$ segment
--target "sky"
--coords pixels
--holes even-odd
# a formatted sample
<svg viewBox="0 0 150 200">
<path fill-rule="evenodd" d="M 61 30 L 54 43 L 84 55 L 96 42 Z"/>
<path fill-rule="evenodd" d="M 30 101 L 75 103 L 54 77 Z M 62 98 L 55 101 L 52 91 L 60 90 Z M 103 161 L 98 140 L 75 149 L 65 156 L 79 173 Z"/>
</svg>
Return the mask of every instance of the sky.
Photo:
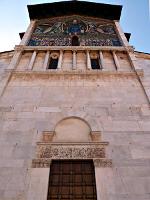
<svg viewBox="0 0 150 200">
<path fill-rule="evenodd" d="M 150 53 L 150 0 L 89 0 L 92 2 L 103 3 L 123 5 L 120 23 L 124 32 L 128 32 L 131 33 L 130 45 L 134 46 L 136 51 L 142 51 L 140 52 Z M 27 5 L 32 4 L 49 3 L 58 1 L 60 0 L 54 0 L 56 1 L 50 0 L 0 0 L 0 52 L 5 51 L 13 50 L 15 46 L 19 44 L 20 42 L 19 32 L 25 32 L 30 22 L 27 7 Z"/>
</svg>

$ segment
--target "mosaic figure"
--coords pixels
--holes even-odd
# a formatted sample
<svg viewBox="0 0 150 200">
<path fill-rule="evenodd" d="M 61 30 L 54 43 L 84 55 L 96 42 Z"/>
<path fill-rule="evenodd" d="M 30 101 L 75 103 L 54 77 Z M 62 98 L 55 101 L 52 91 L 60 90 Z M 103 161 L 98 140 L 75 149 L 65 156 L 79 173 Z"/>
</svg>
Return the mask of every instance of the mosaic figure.
<svg viewBox="0 0 150 200">
<path fill-rule="evenodd" d="M 121 46 L 121 44 L 119 40 L 112 22 L 109 23 L 101 20 L 96 20 L 88 18 L 77 16 L 74 16 L 70 17 L 58 18 L 52 19 L 48 19 L 43 22 L 42 20 L 38 22 L 34 31 L 28 44 L 30 46 L 71 46 L 71 40 L 72 36 L 76 35 L 79 37 L 80 45 L 81 46 Z"/>
</svg>

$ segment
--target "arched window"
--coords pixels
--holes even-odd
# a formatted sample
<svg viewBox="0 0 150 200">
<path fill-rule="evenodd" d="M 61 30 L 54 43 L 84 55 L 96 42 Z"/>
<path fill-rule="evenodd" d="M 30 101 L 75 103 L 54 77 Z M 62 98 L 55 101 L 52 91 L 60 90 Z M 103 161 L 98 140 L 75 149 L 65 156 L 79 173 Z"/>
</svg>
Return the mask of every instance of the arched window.
<svg viewBox="0 0 150 200">
<path fill-rule="evenodd" d="M 72 46 L 79 46 L 80 45 L 79 40 L 80 39 L 76 36 L 73 36 L 72 39 Z"/>
<path fill-rule="evenodd" d="M 56 59 L 51 58 L 50 61 L 48 69 L 57 69 L 58 62 L 58 58 Z"/>
<path fill-rule="evenodd" d="M 52 53 L 50 56 L 50 61 L 49 62 L 48 69 L 57 69 L 58 61 L 59 54 L 55 53 Z"/>
<path fill-rule="evenodd" d="M 92 69 L 96 69 L 97 70 L 101 68 L 100 66 L 99 59 L 98 58 L 92 59 L 91 57 L 91 65 Z"/>
<path fill-rule="evenodd" d="M 101 67 L 98 53 L 96 52 L 92 52 L 91 54 L 90 52 L 91 63 L 91 67 L 93 70 L 97 70 L 101 69 Z"/>
</svg>

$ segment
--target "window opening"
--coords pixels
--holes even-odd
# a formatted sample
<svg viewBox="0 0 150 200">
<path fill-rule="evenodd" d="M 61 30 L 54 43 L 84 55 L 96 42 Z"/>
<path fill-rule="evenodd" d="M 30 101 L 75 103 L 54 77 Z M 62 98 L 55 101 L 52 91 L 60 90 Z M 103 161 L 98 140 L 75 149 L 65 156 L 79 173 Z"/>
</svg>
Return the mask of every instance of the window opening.
<svg viewBox="0 0 150 200">
<path fill-rule="evenodd" d="M 55 58 L 51 58 L 49 64 L 48 69 L 57 69 L 58 62 L 58 58 L 54 59 Z"/>
<path fill-rule="evenodd" d="M 94 59 L 96 58 L 92 59 L 91 60 L 91 68 L 94 69 L 101 69 L 99 61 L 99 59 L 98 58 Z"/>
<path fill-rule="evenodd" d="M 49 183 L 48 192 L 48 196 L 47 200 L 84 200 L 88 199 L 95 200 L 97 199 L 96 194 L 96 189 L 95 176 L 94 165 L 92 160 L 55 160 L 51 162 L 50 172 Z"/>
<path fill-rule="evenodd" d="M 72 46 L 79 46 L 80 45 L 79 40 L 80 39 L 76 36 L 73 36 L 72 39 Z"/>
</svg>

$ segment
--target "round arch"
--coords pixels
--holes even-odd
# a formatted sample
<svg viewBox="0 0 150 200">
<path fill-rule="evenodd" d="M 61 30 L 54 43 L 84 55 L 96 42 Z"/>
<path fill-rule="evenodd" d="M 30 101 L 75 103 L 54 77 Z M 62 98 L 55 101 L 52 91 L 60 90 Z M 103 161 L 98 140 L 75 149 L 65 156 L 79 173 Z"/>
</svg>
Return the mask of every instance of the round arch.
<svg viewBox="0 0 150 200">
<path fill-rule="evenodd" d="M 91 127 L 90 126 L 84 119 L 77 117 L 71 116 L 73 117 L 68 117 L 61 120 L 56 124 L 55 129 L 55 135 L 53 139 L 53 142 L 89 142 L 91 141 L 91 137 L 90 135 L 91 131 Z"/>
</svg>

